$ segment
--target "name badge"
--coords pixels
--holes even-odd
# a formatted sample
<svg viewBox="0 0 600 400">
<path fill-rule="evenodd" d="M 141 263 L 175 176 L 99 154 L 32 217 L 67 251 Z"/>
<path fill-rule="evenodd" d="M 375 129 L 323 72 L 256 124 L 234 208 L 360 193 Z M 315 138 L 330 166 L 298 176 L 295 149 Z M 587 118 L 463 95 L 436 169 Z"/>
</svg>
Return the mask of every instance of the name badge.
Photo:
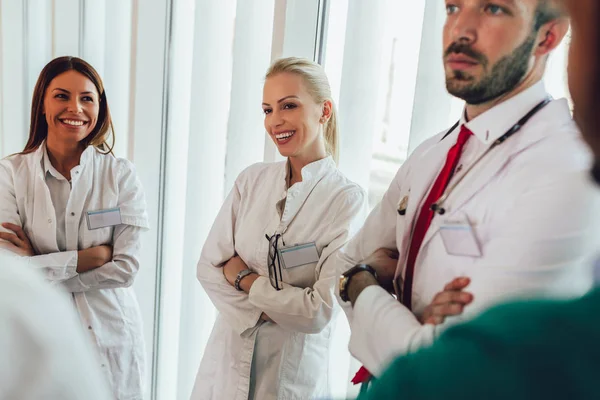
<svg viewBox="0 0 600 400">
<path fill-rule="evenodd" d="M 315 242 L 302 244 L 282 248 L 278 250 L 281 260 L 283 261 L 282 266 L 285 269 L 289 269 L 318 262 L 319 256 Z"/>
<path fill-rule="evenodd" d="M 480 257 L 482 256 L 481 248 L 474 231 L 468 219 L 465 215 L 458 215 L 444 221 L 440 228 L 440 234 L 447 253 L 451 255 L 463 256 Z"/>
<path fill-rule="evenodd" d="M 122 224 L 120 208 L 109 209 L 96 211 L 88 211 L 86 215 L 88 227 L 89 230 L 93 230 Z"/>
</svg>

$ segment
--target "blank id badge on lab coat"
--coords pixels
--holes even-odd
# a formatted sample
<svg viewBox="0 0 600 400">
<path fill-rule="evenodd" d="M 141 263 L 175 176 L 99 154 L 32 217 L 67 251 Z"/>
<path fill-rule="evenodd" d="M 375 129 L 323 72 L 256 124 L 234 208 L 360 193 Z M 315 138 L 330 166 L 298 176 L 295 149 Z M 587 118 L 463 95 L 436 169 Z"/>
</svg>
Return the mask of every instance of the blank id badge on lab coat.
<svg viewBox="0 0 600 400">
<path fill-rule="evenodd" d="M 284 282 L 294 286 L 303 288 L 308 287 L 312 287 L 316 279 L 315 266 L 319 259 L 319 255 L 316 245 L 313 241 L 312 243 L 308 243 L 285 247 L 278 249 L 279 254 L 282 261 L 282 272 L 284 276 Z"/>
<path fill-rule="evenodd" d="M 462 214 L 458 214 L 450 217 L 443 221 L 440 227 L 440 234 L 447 253 L 451 255 L 462 256 L 481 257 L 482 255 L 481 248 L 471 224 L 466 215 Z"/>
<path fill-rule="evenodd" d="M 86 215 L 88 227 L 89 230 L 93 230 L 122 224 L 120 208 L 114 208 L 112 209 L 101 210 L 95 211 L 90 211 L 86 212 Z"/>
</svg>

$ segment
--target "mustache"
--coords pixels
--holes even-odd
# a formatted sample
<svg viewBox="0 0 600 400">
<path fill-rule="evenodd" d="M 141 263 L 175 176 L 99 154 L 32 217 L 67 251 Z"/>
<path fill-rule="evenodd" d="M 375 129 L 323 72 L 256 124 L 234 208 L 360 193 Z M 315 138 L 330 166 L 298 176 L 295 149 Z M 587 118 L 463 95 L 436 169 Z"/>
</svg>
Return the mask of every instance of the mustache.
<svg viewBox="0 0 600 400">
<path fill-rule="evenodd" d="M 455 42 L 450 44 L 444 53 L 444 58 L 445 58 L 452 54 L 462 54 L 473 59 L 486 66 L 488 61 L 486 56 L 472 49 L 470 45 Z"/>
</svg>

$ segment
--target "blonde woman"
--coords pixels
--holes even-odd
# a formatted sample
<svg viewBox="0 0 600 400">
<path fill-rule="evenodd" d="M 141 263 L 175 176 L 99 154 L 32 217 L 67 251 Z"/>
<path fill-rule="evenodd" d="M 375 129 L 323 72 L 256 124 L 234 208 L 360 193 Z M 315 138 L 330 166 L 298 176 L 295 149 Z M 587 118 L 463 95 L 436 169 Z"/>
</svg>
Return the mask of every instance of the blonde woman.
<svg viewBox="0 0 600 400">
<path fill-rule="evenodd" d="M 333 317 L 336 311 L 335 287 L 337 278 L 332 256 L 362 224 L 367 210 L 366 194 L 360 187 L 347 179 L 336 167 L 338 136 L 335 111 L 327 78 L 322 68 L 312 61 L 296 58 L 277 60 L 266 73 L 262 105 L 265 116 L 265 129 L 287 161 L 252 165 L 239 175 L 215 222 L 203 249 L 197 270 L 198 278 L 219 313 L 198 372 L 192 399 L 309 399 L 329 396 L 329 351 Z"/>
</svg>

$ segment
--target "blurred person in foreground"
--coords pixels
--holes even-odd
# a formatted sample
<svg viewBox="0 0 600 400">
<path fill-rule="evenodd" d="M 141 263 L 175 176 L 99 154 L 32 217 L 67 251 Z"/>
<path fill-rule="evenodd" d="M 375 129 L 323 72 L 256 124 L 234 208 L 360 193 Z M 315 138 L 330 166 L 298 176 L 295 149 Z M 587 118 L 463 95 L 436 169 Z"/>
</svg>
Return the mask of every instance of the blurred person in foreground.
<svg viewBox="0 0 600 400">
<path fill-rule="evenodd" d="M 0 355 L 0 400 L 40 400 L 44 399 L 77 400 L 109 400 L 110 396 L 101 372 L 95 361 L 91 347 L 81 331 L 80 324 L 65 295 L 50 287 L 38 276 L 19 261 L 0 253 Z"/>
<path fill-rule="evenodd" d="M 411 399 L 583 399 L 600 398 L 600 389 L 596 383 L 600 374 L 600 319 L 600 289 L 596 289 L 578 300 L 561 302 L 542 300 L 507 304 L 493 309 L 468 323 L 449 329 L 429 348 L 398 358 L 360 399 L 364 400 L 373 399 L 381 400 L 402 398 Z M 600 185 L 600 115 L 597 111 L 600 106 L 600 27 L 597 22 L 600 18 L 600 3 L 596 0 L 564 0 L 572 19 L 572 40 L 569 56 L 569 86 L 575 106 L 575 117 L 585 139 L 594 153 L 595 160 L 591 176 Z"/>
</svg>

